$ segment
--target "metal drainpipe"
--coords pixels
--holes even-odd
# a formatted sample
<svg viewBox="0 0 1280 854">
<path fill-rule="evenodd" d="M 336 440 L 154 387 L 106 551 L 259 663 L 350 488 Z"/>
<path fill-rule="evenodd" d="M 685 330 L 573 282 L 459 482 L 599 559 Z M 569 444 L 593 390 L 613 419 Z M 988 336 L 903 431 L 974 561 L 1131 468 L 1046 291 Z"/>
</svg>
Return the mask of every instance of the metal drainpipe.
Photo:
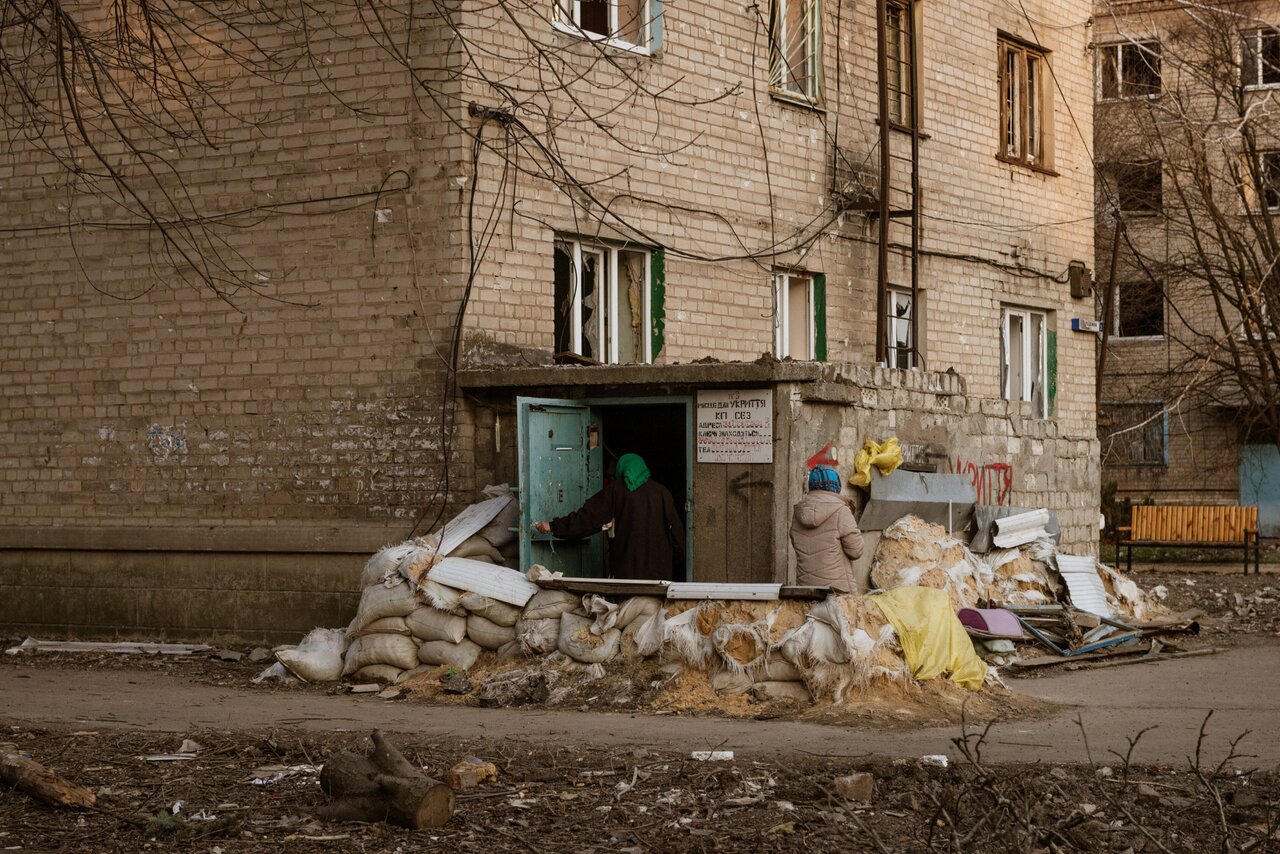
<svg viewBox="0 0 1280 854">
<path fill-rule="evenodd" d="M 877 34 L 878 104 L 880 132 L 880 192 L 876 314 L 875 322 L 876 336 L 876 360 L 887 365 L 887 309 L 888 255 L 890 212 L 890 184 L 891 168 L 887 78 L 887 36 L 885 25 L 887 14 L 887 0 L 877 0 Z"/>
</svg>

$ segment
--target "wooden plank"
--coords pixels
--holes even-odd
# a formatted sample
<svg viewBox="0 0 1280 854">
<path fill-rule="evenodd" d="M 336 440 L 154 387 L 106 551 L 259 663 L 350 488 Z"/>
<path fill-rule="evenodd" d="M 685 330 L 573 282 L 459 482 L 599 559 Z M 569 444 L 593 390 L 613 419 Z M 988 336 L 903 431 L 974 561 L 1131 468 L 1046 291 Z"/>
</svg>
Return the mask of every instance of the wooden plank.
<svg viewBox="0 0 1280 854">
<path fill-rule="evenodd" d="M 830 586 L 784 585 L 780 588 L 779 599 L 814 600 L 822 600 L 835 591 Z"/>
<path fill-rule="evenodd" d="M 541 587 L 583 593 L 595 593 L 601 595 L 628 596 L 655 595 L 665 597 L 670 582 L 661 580 L 600 579 L 582 578 L 562 578 L 538 581 L 537 585 Z"/>
<path fill-rule="evenodd" d="M 729 525 L 733 544 L 729 552 L 731 558 L 727 567 L 727 581 L 731 583 L 775 583 L 772 551 L 773 533 L 773 468 L 771 464 L 753 464 L 731 467 L 734 471 L 728 482 L 728 506 L 735 514 Z M 745 509 L 745 513 L 739 514 L 739 508 Z"/>
<path fill-rule="evenodd" d="M 694 565 L 693 580 L 720 583 L 727 581 L 727 544 L 730 534 L 728 528 L 731 522 L 731 514 L 726 503 L 726 466 L 718 464 L 695 464 L 694 499 L 692 511 L 695 515 L 694 534 Z"/>
</svg>

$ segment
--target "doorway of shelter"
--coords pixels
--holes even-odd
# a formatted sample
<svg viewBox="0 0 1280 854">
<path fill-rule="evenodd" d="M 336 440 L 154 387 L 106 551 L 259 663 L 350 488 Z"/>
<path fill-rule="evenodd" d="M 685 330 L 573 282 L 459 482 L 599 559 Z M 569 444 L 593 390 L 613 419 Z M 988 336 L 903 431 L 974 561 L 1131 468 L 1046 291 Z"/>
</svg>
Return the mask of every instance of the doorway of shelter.
<svg viewBox="0 0 1280 854">
<path fill-rule="evenodd" d="M 670 491 L 686 534 L 687 554 L 682 564 L 653 575 L 664 580 L 688 580 L 692 565 L 691 510 L 692 488 L 692 404 L 688 398 L 570 400 L 517 398 L 521 508 L 521 568 L 525 571 L 535 564 L 576 577 L 604 577 L 608 574 L 606 532 L 580 540 L 565 540 L 534 531 L 533 524 L 578 510 L 584 501 L 612 480 L 618 458 L 630 452 L 643 457 L 654 479 Z"/>
</svg>

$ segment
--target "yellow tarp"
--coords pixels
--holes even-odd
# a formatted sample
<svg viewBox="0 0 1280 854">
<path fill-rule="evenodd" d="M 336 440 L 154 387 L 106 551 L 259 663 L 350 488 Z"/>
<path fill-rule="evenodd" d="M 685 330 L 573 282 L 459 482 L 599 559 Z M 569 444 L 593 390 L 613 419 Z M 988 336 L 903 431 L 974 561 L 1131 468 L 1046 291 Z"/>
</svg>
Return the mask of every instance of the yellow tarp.
<svg viewBox="0 0 1280 854">
<path fill-rule="evenodd" d="M 883 444 L 870 440 L 866 441 L 862 449 L 857 453 L 853 464 L 855 473 L 849 482 L 855 486 L 866 488 L 870 485 L 870 470 L 872 465 L 876 466 L 884 477 L 903 464 L 903 455 L 897 438 L 888 438 Z"/>
<path fill-rule="evenodd" d="M 870 599 L 878 605 L 897 633 L 907 664 L 915 678 L 921 680 L 933 679 L 949 672 L 952 680 L 970 691 L 981 690 L 988 668 L 975 652 L 972 642 L 953 610 L 949 595 L 943 590 L 909 585 L 873 595 Z"/>
</svg>

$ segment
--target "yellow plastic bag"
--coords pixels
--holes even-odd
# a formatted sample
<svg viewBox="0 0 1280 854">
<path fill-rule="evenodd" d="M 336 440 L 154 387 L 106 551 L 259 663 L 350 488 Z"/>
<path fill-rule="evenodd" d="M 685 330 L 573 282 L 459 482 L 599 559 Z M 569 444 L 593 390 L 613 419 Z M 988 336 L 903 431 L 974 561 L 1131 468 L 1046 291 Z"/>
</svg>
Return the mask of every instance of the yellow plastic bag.
<svg viewBox="0 0 1280 854">
<path fill-rule="evenodd" d="M 953 610 L 949 595 L 941 590 L 910 585 L 871 596 L 897 632 L 907 665 L 915 678 L 924 681 L 949 673 L 953 681 L 971 691 L 980 690 L 986 678 L 987 666 L 977 655 L 970 638 Z"/>
<path fill-rule="evenodd" d="M 903 456 L 897 437 L 891 437 L 881 444 L 871 440 L 866 441 L 863 447 L 855 456 L 854 465 L 855 475 L 850 479 L 851 484 L 865 489 L 869 487 L 871 466 L 876 466 L 882 475 L 886 476 L 903 464 Z"/>
</svg>

